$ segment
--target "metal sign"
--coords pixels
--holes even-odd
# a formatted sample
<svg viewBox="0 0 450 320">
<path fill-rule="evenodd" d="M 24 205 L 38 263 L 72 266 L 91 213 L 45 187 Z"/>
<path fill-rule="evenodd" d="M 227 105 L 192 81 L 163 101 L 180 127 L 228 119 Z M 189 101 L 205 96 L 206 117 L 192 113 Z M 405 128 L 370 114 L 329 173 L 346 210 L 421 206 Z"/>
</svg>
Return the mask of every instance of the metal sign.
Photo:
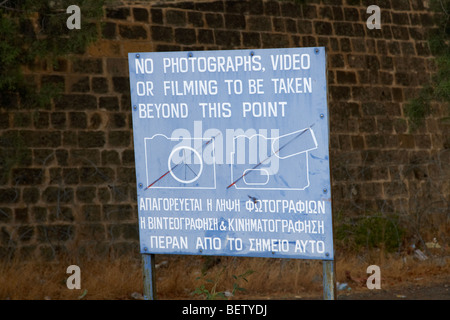
<svg viewBox="0 0 450 320">
<path fill-rule="evenodd" d="M 141 254 L 188 254 L 333 260 L 332 210 L 328 142 L 329 133 L 327 100 L 325 47 L 305 48 L 185 52 L 128 53 L 136 169 Z"/>
</svg>

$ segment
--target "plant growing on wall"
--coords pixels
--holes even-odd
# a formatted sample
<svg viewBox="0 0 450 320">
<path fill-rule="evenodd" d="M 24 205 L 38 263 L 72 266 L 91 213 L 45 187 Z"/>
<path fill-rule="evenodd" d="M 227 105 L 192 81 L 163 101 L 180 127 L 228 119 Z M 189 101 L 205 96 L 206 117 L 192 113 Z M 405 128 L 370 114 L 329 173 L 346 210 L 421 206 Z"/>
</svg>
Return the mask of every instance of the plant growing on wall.
<svg viewBox="0 0 450 320">
<path fill-rule="evenodd" d="M 433 77 L 430 83 L 426 84 L 422 89 L 417 97 L 409 101 L 405 108 L 405 112 L 411 122 L 413 130 L 422 124 L 424 119 L 431 112 L 431 102 L 436 101 L 450 103 L 450 1 L 446 0 L 432 0 L 429 7 L 436 12 L 436 23 L 437 27 L 431 34 L 428 42 L 430 47 L 431 53 L 435 56 L 435 60 L 437 72 Z M 444 121 L 450 121 L 450 116 L 444 117 Z"/>
<path fill-rule="evenodd" d="M 102 17 L 105 0 L 94 1 L 82 0 L 43 0 L 39 1 L 23 0 L 0 0 L 0 96 L 7 97 L 18 95 L 22 106 L 27 108 L 42 107 L 48 103 L 58 90 L 54 86 L 47 84 L 39 88 L 29 83 L 24 76 L 23 68 L 44 61 L 48 64 L 52 64 L 56 70 L 59 57 L 66 56 L 73 53 L 83 53 L 87 46 L 97 39 L 98 31 L 97 21 Z M 69 29 L 66 22 L 70 15 L 65 10 L 71 5 L 77 5 L 80 9 L 81 29 Z M 8 108 L 8 100 L 1 100 L 1 107 Z"/>
</svg>

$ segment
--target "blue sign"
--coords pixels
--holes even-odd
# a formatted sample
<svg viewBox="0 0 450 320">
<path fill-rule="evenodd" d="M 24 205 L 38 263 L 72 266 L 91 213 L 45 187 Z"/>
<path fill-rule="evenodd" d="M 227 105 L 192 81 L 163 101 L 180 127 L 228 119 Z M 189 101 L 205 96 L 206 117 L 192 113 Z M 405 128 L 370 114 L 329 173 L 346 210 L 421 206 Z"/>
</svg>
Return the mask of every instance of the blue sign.
<svg viewBox="0 0 450 320">
<path fill-rule="evenodd" d="M 325 47 L 305 48 L 186 52 L 128 53 L 129 65 L 137 186 L 137 197 L 141 253 L 212 255 L 334 260 L 333 245 L 331 192 L 328 141 L 329 137 Z"/>
</svg>

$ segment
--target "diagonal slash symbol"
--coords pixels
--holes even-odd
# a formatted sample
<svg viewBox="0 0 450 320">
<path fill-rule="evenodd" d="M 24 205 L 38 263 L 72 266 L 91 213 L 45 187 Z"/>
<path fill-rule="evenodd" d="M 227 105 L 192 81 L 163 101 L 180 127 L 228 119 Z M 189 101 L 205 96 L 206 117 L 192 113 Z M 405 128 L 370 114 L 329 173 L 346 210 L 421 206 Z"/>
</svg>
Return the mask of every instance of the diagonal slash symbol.
<svg viewBox="0 0 450 320">
<path fill-rule="evenodd" d="M 186 160 L 185 157 L 186 157 L 186 153 L 184 152 L 183 151 L 184 157 L 180 162 L 176 164 L 172 167 L 166 172 L 154 181 L 144 189 L 144 191 L 150 188 L 155 184 L 162 179 L 168 174 L 175 169 Z M 197 149 L 202 149 L 210 143 L 217 137 L 222 133 L 219 133 L 206 142 L 199 148 Z M 185 163 L 186 166 L 193 172 L 196 177 L 198 175 Z"/>
<path fill-rule="evenodd" d="M 314 123 L 307 128 L 303 130 L 298 134 L 290 140 L 287 142 L 276 151 L 263 160 L 261 161 L 257 164 L 250 170 L 248 170 L 237 179 L 229 185 L 227 186 L 227 190 L 228 189 L 234 185 L 247 175 L 248 173 L 253 171 L 273 156 L 278 153 L 284 148 L 296 139 L 302 135 L 313 127 L 315 123 Z"/>
</svg>

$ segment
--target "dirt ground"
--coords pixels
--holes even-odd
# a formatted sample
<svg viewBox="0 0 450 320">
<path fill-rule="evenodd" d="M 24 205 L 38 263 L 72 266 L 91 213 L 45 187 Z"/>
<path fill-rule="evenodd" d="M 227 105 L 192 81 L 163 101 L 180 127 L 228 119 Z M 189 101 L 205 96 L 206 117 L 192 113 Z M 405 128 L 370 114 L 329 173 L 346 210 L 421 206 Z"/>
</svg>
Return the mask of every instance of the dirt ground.
<svg viewBox="0 0 450 320">
<path fill-rule="evenodd" d="M 450 277 L 442 277 L 443 279 L 427 283 L 411 283 L 400 285 L 386 289 L 375 289 L 371 290 L 367 289 L 352 290 L 348 291 L 338 290 L 337 295 L 337 300 L 437 300 L 450 300 Z M 291 297 L 287 296 L 252 297 L 249 299 L 262 300 L 268 299 L 281 300 L 322 300 L 323 296 L 315 294 L 316 295 L 295 296 Z"/>
<path fill-rule="evenodd" d="M 343 291 L 339 290 L 337 293 L 337 300 L 437 300 L 450 300 L 450 278 L 432 283 L 418 284 L 411 283 L 387 289 L 371 290 L 368 289 L 355 291 Z M 273 300 L 322 300 L 323 296 L 317 295 L 295 296 L 291 297 L 287 296 L 255 297 L 249 298 L 252 300 Z"/>
<path fill-rule="evenodd" d="M 450 300 L 450 276 L 443 276 L 442 279 L 435 279 L 428 282 L 424 281 L 420 281 L 420 283 L 410 283 L 392 287 L 388 289 L 375 289 L 371 290 L 367 289 L 363 291 L 353 292 L 346 292 L 338 291 L 338 300 Z"/>
</svg>

